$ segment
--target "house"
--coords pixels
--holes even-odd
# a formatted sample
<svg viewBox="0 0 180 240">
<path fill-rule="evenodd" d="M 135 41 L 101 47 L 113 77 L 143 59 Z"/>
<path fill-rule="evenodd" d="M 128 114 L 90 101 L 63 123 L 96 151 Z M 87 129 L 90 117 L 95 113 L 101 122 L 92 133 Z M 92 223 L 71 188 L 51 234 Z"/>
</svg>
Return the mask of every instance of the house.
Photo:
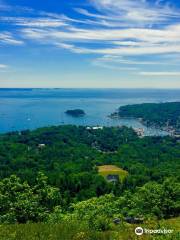
<svg viewBox="0 0 180 240">
<path fill-rule="evenodd" d="M 112 182 L 118 182 L 119 180 L 119 175 L 115 174 L 110 174 L 106 176 L 107 181 Z"/>
<path fill-rule="evenodd" d="M 43 148 L 47 145 L 43 144 L 40 144 L 39 143 L 38 148 Z"/>
<path fill-rule="evenodd" d="M 91 128 L 94 130 L 98 130 L 98 129 L 102 130 L 104 128 L 101 126 L 96 126 Z"/>
<path fill-rule="evenodd" d="M 180 138 L 180 130 L 176 130 L 173 135 L 174 135 L 175 138 Z"/>
<path fill-rule="evenodd" d="M 98 129 L 102 130 L 103 128 L 103 126 L 96 126 L 92 127 L 86 127 L 87 130 L 98 130 Z"/>
<path fill-rule="evenodd" d="M 140 138 L 144 137 L 144 129 L 142 128 L 134 128 L 134 130 L 136 133 Z"/>
</svg>

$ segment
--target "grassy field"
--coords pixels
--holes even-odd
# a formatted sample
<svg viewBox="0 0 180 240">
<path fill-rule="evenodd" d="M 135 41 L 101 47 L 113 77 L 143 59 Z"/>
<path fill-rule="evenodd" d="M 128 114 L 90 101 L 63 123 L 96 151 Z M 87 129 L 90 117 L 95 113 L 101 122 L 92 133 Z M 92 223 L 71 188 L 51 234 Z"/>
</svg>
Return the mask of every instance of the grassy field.
<svg viewBox="0 0 180 240">
<path fill-rule="evenodd" d="M 119 179 L 123 180 L 128 174 L 128 172 L 114 165 L 104 165 L 102 166 L 98 166 L 98 171 L 100 175 L 106 178 L 109 175 L 118 175 L 119 177 Z"/>
<path fill-rule="evenodd" d="M 162 235 L 156 234 L 144 234 L 141 236 L 135 236 L 137 235 L 133 232 L 138 225 L 122 224 L 114 227 L 112 231 L 102 232 L 97 232 L 89 230 L 84 224 L 71 222 L 72 223 L 47 224 L 39 223 L 35 224 L 7 225 L 0 225 L 0 240 L 135 240 L 139 239 L 144 240 L 179 240 L 180 238 L 179 229 L 180 231 L 180 218 L 176 218 L 174 219 L 157 222 L 150 222 L 142 225 L 143 228 L 152 229 L 171 229 L 175 231 L 171 234 Z"/>
</svg>

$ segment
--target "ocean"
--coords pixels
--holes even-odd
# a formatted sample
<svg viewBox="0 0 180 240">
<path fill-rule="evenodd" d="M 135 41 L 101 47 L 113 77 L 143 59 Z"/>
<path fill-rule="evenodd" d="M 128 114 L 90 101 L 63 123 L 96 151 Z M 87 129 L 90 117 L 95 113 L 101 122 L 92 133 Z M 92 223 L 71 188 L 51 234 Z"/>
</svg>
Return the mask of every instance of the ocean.
<svg viewBox="0 0 180 240">
<path fill-rule="evenodd" d="M 107 116 L 118 109 L 118 107 L 129 104 L 144 103 L 152 102 L 152 103 L 180 101 L 180 89 L 103 89 L 0 89 L 0 133 L 30 129 L 35 129 L 39 127 L 68 124 L 90 126 L 120 126 L 124 125 L 129 127 L 138 128 L 144 127 L 146 135 L 166 135 L 167 133 L 154 128 L 145 128 L 139 121 L 131 119 L 111 119 Z M 66 115 L 64 111 L 71 109 L 78 109 L 82 109 L 86 112 L 86 116 L 77 118 Z"/>
</svg>

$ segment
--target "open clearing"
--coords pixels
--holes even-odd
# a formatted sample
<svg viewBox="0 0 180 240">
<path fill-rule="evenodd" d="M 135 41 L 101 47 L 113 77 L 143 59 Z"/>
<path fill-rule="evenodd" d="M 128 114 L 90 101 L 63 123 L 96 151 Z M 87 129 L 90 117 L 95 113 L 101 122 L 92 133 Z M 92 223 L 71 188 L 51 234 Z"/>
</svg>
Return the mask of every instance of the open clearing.
<svg viewBox="0 0 180 240">
<path fill-rule="evenodd" d="M 109 175 L 118 175 L 121 180 L 123 180 L 128 174 L 128 172 L 114 165 L 101 165 L 103 166 L 98 166 L 98 171 L 101 176 L 106 177 Z"/>
</svg>

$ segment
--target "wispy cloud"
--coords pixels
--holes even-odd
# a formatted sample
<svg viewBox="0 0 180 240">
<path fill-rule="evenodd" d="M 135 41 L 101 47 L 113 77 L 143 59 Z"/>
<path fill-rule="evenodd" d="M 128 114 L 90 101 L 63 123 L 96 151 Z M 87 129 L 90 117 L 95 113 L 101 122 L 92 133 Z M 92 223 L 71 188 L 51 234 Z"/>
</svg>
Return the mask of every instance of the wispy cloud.
<svg viewBox="0 0 180 240">
<path fill-rule="evenodd" d="M 8 65 L 2 64 L 0 64 L 0 69 L 7 69 L 8 67 Z"/>
<path fill-rule="evenodd" d="M 153 57 L 153 60 L 148 60 L 150 61 L 144 60 L 140 60 L 136 58 L 134 59 L 128 57 L 124 57 L 116 55 L 105 55 L 96 59 L 96 62 L 99 62 L 109 64 L 115 64 L 132 65 L 130 66 L 137 65 L 161 65 L 175 65 L 173 66 L 179 65 L 179 61 L 175 61 L 175 59 L 169 61 L 169 59 L 164 58 L 164 54 L 163 56 Z"/>
<path fill-rule="evenodd" d="M 1 0 L 0 3 L 0 12 L 15 12 L 22 13 L 26 12 L 27 13 L 31 13 L 35 11 L 31 8 L 29 7 L 24 7 L 16 5 L 12 6 L 8 4 L 4 1 Z"/>
<path fill-rule="evenodd" d="M 180 55 L 180 10 L 162 1 L 130 0 L 89 0 L 90 8 L 73 8 L 76 13 L 76 17 L 62 14 L 52 13 L 41 11 L 37 11 L 27 8 L 20 8 L 26 12 L 31 11 L 31 17 L 27 16 L 1 16 L 0 21 L 13 26 L 18 37 L 15 38 L 13 34 L 8 32 L 0 33 L 0 42 L 8 44 L 20 45 L 27 41 L 35 41 L 39 44 L 46 44 L 65 49 L 74 53 L 83 54 L 92 54 L 96 58 L 91 62 L 95 65 L 109 68 L 129 70 L 137 70 L 144 65 L 148 66 L 157 65 L 168 65 L 168 58 L 175 55 L 177 59 Z M 152 54 L 155 57 L 160 55 L 163 56 L 160 63 L 152 59 Z M 144 73 L 142 70 L 141 75 L 148 75 L 148 71 Z M 175 60 L 173 64 L 171 61 L 169 65 L 178 64 Z M 176 76 L 177 72 L 173 74 L 171 72 L 171 76 Z M 146 56 L 145 60 L 140 57 Z M 167 55 L 167 59 L 163 58 Z M 135 61 L 133 57 L 137 57 Z M 127 65 L 133 65 L 128 67 Z"/>
<path fill-rule="evenodd" d="M 0 33 L 0 44 L 4 44 L 15 45 L 22 45 L 24 42 L 21 40 L 17 39 L 9 32 L 4 32 Z"/>
<path fill-rule="evenodd" d="M 180 72 L 141 72 L 138 74 L 145 76 L 156 76 L 154 77 L 165 76 L 163 77 L 167 76 L 170 77 L 175 76 L 179 77 L 180 76 Z"/>
<path fill-rule="evenodd" d="M 134 22 L 136 25 L 139 24 L 155 24 L 157 23 L 166 21 L 172 18 L 179 18 L 180 14 L 179 11 L 171 7 L 167 4 L 163 5 L 160 1 L 155 1 L 153 4 L 149 2 L 151 1 L 141 0 L 91 0 L 91 1 L 100 12 L 105 12 L 106 15 L 110 16 L 114 19 L 115 18 L 117 19 L 118 17 L 122 19 L 122 21 L 130 22 Z"/>
<path fill-rule="evenodd" d="M 34 18 L 16 17 L 0 17 L 0 21 L 3 22 L 7 22 L 17 26 L 29 27 L 46 28 L 46 27 L 49 28 L 65 26 L 68 24 L 63 21 L 58 19 L 46 18 Z"/>
<path fill-rule="evenodd" d="M 9 66 L 5 64 L 0 64 L 0 73 L 5 73 L 9 71 Z"/>
<path fill-rule="evenodd" d="M 95 66 L 102 67 L 107 69 L 116 70 L 123 72 L 128 72 L 126 71 L 134 73 L 137 69 L 138 71 L 138 68 L 133 66 L 129 66 L 127 65 L 123 66 L 122 64 L 115 64 L 114 62 L 102 61 L 100 60 L 102 59 L 97 59 L 93 61 L 92 60 L 92 64 Z"/>
<path fill-rule="evenodd" d="M 100 43 L 103 45 L 99 47 L 89 48 L 91 47 L 82 48 L 82 53 L 106 54 L 119 55 L 134 55 L 153 54 L 176 53 L 180 53 L 180 25 L 176 23 L 176 25 L 168 27 L 164 29 L 159 30 L 155 29 L 149 29 L 141 28 L 137 29 L 133 28 L 127 29 L 112 29 L 108 30 L 98 29 L 86 29 L 74 27 L 69 27 L 65 30 L 49 30 L 34 28 L 22 29 L 23 37 L 31 39 L 36 40 L 40 39 L 46 41 L 47 38 L 57 45 L 57 42 L 73 42 L 76 44 L 84 42 L 89 43 Z M 131 43 L 128 45 L 126 41 L 127 39 L 131 39 Z M 102 47 L 106 43 L 108 47 Z M 116 42 L 119 41 L 119 44 Z"/>
</svg>

